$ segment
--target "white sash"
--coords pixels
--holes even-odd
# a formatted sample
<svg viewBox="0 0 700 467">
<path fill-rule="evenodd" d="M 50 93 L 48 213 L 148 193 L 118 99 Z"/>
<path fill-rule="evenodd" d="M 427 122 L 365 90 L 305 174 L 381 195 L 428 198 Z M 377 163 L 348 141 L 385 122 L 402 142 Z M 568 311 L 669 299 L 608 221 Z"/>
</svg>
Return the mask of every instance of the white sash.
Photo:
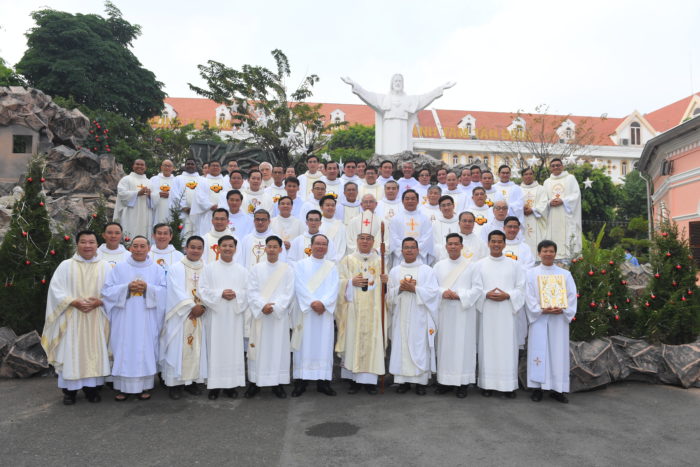
<svg viewBox="0 0 700 467">
<path fill-rule="evenodd" d="M 457 266 L 453 268 L 445 279 L 443 286 L 448 289 L 452 287 L 461 273 L 466 269 L 469 263 L 469 262 L 465 260 L 460 262 Z"/>
<path fill-rule="evenodd" d="M 308 288 L 313 294 L 323 282 L 334 265 L 334 263 L 325 259 L 323 263 L 314 274 L 308 283 Z M 303 332 L 303 318 L 297 304 L 297 308 L 294 312 L 298 318 L 292 333 L 291 346 L 292 350 L 296 351 L 300 349 Z"/>
<path fill-rule="evenodd" d="M 281 282 L 282 277 L 289 267 L 287 263 L 281 263 L 267 280 L 261 291 L 263 302 L 268 303 L 271 296 L 277 289 Z M 254 319 L 252 323 L 252 332 L 249 339 L 248 350 L 248 357 L 255 360 L 256 356 L 256 346 L 261 342 L 262 326 L 262 319 Z"/>
</svg>

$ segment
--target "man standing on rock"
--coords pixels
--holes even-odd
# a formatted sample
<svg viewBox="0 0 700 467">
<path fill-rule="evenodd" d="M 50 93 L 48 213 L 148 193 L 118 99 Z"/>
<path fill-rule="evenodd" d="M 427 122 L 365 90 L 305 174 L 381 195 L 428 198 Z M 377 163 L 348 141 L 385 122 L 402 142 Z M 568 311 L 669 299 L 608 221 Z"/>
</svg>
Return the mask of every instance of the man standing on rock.
<svg viewBox="0 0 700 467">
<path fill-rule="evenodd" d="M 132 166 L 132 172 L 120 180 L 117 189 L 117 199 L 114 212 L 113 221 L 121 223 L 126 235 L 133 238 L 139 235 L 146 237 L 150 236 L 153 215 L 151 197 L 151 191 L 149 181 L 145 174 L 146 164 L 144 160 L 136 159 Z"/>
<path fill-rule="evenodd" d="M 177 192 L 176 187 L 176 177 L 172 175 L 174 167 L 173 162 L 167 159 L 162 161 L 161 166 L 161 172 L 150 179 L 151 201 L 153 207 L 154 217 L 153 224 L 168 222 L 171 216 L 170 210 L 173 205 L 173 201 Z"/>
<path fill-rule="evenodd" d="M 76 234 L 77 252 L 71 259 L 64 260 L 57 268 L 50 282 L 46 308 L 46 317 L 41 343 L 47 355 L 49 365 L 53 365 L 58 375 L 58 386 L 64 393 L 63 404 L 70 405 L 75 403 L 78 390 L 83 389 L 88 402 L 100 402 L 100 397 L 97 387 L 104 384 L 104 378 L 110 374 L 110 368 L 108 344 L 109 338 L 109 321 L 101 299 L 101 290 L 111 269 L 109 264 L 99 258 L 97 254 L 97 237 L 93 231 L 83 231 Z"/>
</svg>

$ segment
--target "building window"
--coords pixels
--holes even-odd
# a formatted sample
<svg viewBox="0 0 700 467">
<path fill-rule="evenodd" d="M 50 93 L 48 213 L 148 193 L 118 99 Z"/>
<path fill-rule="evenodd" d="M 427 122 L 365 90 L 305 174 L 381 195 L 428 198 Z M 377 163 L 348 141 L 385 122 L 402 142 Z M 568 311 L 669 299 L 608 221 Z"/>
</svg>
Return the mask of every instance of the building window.
<svg viewBox="0 0 700 467">
<path fill-rule="evenodd" d="M 640 124 L 636 122 L 631 123 L 630 134 L 630 141 L 631 145 L 640 145 L 641 143 L 641 131 Z"/>
<path fill-rule="evenodd" d="M 689 222 L 689 240 L 691 252 L 697 266 L 700 267 L 700 221 L 695 221 L 693 222 Z"/>
<path fill-rule="evenodd" d="M 472 135 L 472 125 L 471 123 L 467 123 L 466 127 L 468 134 Z"/>
<path fill-rule="evenodd" d="M 457 165 L 459 159 L 457 155 L 453 155 L 452 158 L 452 163 L 453 165 Z"/>
<path fill-rule="evenodd" d="M 32 135 L 13 135 L 13 140 L 12 153 L 17 154 L 27 154 L 32 152 Z"/>
<path fill-rule="evenodd" d="M 567 127 L 565 132 L 567 141 L 568 140 L 571 140 L 573 137 L 573 131 L 571 127 Z"/>
<path fill-rule="evenodd" d="M 694 116 L 700 115 L 700 107 L 699 107 L 695 109 L 694 109 L 692 113 L 693 117 Z"/>
<path fill-rule="evenodd" d="M 621 164 L 621 174 L 622 176 L 626 176 L 627 174 L 627 162 L 623 161 Z"/>
</svg>

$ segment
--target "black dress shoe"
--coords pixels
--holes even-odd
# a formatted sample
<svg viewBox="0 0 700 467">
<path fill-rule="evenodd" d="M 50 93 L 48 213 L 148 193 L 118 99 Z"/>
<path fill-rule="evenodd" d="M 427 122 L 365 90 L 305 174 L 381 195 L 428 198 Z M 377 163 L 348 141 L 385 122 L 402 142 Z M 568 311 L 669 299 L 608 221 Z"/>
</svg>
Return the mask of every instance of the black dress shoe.
<svg viewBox="0 0 700 467">
<path fill-rule="evenodd" d="M 208 399 L 210 400 L 214 400 L 218 399 L 220 393 L 220 389 L 210 389 L 208 393 Z"/>
<path fill-rule="evenodd" d="M 507 392 L 504 393 L 505 397 L 509 399 L 514 399 L 517 397 L 517 393 L 514 389 L 513 391 Z"/>
<path fill-rule="evenodd" d="M 493 393 L 493 391 L 492 390 L 482 389 L 481 392 L 482 396 L 487 397 L 492 397 Z"/>
<path fill-rule="evenodd" d="M 230 398 L 236 398 L 238 397 L 238 393 L 236 389 L 234 388 L 230 388 L 228 389 L 224 389 L 223 391 L 224 395 L 225 395 Z"/>
<path fill-rule="evenodd" d="M 557 401 L 561 403 L 569 403 L 569 401 L 567 397 L 562 393 L 557 392 L 555 391 L 551 391 L 550 393 L 550 397 Z"/>
<path fill-rule="evenodd" d="M 272 391 L 274 395 L 278 398 L 283 399 L 287 397 L 287 393 L 282 385 L 280 385 L 272 387 Z"/>
<path fill-rule="evenodd" d="M 410 391 L 410 383 L 401 383 L 396 390 L 397 393 L 401 394 L 408 393 L 406 392 Z"/>
<path fill-rule="evenodd" d="M 317 391 L 321 393 L 325 394 L 329 396 L 336 396 L 336 391 L 331 388 L 330 383 L 329 381 L 322 380 L 317 382 Z"/>
<path fill-rule="evenodd" d="M 426 385 L 424 385 L 416 384 L 415 391 L 416 394 L 422 396 L 426 395 Z"/>
<path fill-rule="evenodd" d="M 362 386 L 362 385 L 354 381 L 351 381 L 349 389 L 347 392 L 349 394 L 355 394 L 359 392 L 361 390 Z"/>
<path fill-rule="evenodd" d="M 453 390 L 453 386 L 441 385 L 443 384 L 438 384 L 437 388 L 434 390 L 435 394 L 441 395 L 451 391 Z"/>
<path fill-rule="evenodd" d="M 244 394 L 244 397 L 248 399 L 252 398 L 257 394 L 260 392 L 260 388 L 255 384 L 254 383 L 250 383 Z"/>
<path fill-rule="evenodd" d="M 184 386 L 184 390 L 190 394 L 196 396 L 198 396 L 202 394 L 202 390 L 201 389 L 197 383 L 191 383 L 191 384 Z"/>
<path fill-rule="evenodd" d="M 62 389 L 63 395 L 63 404 L 66 405 L 74 405 L 76 402 L 77 390 L 72 390 Z"/>
<path fill-rule="evenodd" d="M 375 395 L 378 394 L 378 388 L 376 384 L 365 384 L 365 389 L 367 393 L 371 395 Z"/>
<path fill-rule="evenodd" d="M 298 397 L 302 395 L 306 390 L 307 383 L 305 382 L 299 382 L 299 381 L 295 383 L 295 386 L 291 394 L 291 397 Z"/>
<path fill-rule="evenodd" d="M 180 386 L 174 386 L 169 388 L 168 393 L 169 391 L 169 397 L 174 400 L 178 400 L 181 399 L 182 395 L 182 387 Z"/>
<path fill-rule="evenodd" d="M 540 402 L 542 400 L 543 396 L 543 391 L 540 389 L 535 389 L 531 395 L 530 397 L 532 401 L 536 402 Z"/>
<path fill-rule="evenodd" d="M 455 394 L 457 398 L 466 398 L 467 396 L 467 392 L 468 386 L 466 385 L 460 385 L 456 391 L 456 394 Z"/>
<path fill-rule="evenodd" d="M 82 389 L 89 403 L 98 403 L 101 401 L 101 397 L 97 388 L 93 387 L 86 387 Z"/>
</svg>

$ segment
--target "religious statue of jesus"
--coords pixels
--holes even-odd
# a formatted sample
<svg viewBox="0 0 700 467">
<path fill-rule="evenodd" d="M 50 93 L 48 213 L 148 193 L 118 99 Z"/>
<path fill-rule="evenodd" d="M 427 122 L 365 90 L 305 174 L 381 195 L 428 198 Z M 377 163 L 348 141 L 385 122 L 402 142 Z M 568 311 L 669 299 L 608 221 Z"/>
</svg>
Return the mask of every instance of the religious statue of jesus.
<svg viewBox="0 0 700 467">
<path fill-rule="evenodd" d="M 352 86 L 352 92 L 368 105 L 376 111 L 375 122 L 375 152 L 380 155 L 391 155 L 407 151 L 412 151 L 412 130 L 417 121 L 417 113 L 442 95 L 445 90 L 454 86 L 456 82 L 448 82 L 427 93 L 420 95 L 407 95 L 404 91 L 404 80 L 402 74 L 394 74 L 391 80 L 390 92 L 386 94 L 375 93 L 367 91 L 347 76 L 340 78 L 346 83 Z"/>
</svg>

